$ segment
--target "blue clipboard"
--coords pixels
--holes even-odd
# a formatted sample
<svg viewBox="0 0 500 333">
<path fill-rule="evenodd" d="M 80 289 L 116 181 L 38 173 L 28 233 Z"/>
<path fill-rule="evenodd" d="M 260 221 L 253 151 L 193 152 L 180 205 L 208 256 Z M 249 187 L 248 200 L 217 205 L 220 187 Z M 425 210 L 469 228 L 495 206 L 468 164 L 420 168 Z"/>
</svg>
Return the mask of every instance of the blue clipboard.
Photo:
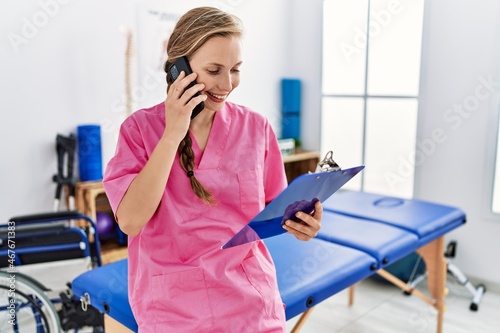
<svg viewBox="0 0 500 333">
<path fill-rule="evenodd" d="M 287 232 L 282 227 L 283 217 L 287 208 L 295 202 L 305 200 L 311 201 L 316 197 L 321 203 L 326 200 L 357 174 L 364 169 L 364 166 L 359 166 L 350 169 L 329 171 L 315 173 L 305 174 L 298 177 L 291 182 L 286 189 L 271 202 L 267 206 L 233 237 L 221 247 L 225 249 L 258 240 L 278 235 Z"/>
</svg>

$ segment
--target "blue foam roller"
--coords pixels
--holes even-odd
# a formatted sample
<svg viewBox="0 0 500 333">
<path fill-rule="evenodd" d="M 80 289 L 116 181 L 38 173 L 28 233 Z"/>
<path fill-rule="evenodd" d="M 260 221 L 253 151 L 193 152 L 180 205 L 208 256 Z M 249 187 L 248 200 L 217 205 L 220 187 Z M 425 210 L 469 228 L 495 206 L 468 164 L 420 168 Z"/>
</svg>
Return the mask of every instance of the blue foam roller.
<svg viewBox="0 0 500 333">
<path fill-rule="evenodd" d="M 78 152 L 79 164 L 79 173 L 81 181 L 93 181 L 102 179 L 102 155 L 101 140 L 100 125 L 81 125 L 77 127 Z"/>
</svg>

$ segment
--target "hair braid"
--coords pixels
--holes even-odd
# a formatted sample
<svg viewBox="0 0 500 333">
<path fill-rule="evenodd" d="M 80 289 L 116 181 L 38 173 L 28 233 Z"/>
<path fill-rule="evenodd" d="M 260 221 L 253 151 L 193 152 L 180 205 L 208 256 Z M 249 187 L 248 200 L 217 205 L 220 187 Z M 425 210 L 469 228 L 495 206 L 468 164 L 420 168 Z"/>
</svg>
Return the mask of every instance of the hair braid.
<svg viewBox="0 0 500 333">
<path fill-rule="evenodd" d="M 194 153 L 192 149 L 192 142 L 189 131 L 188 131 L 178 147 L 178 151 L 180 155 L 180 163 L 183 169 L 187 173 L 194 170 Z M 209 191 L 198 181 L 194 175 L 189 176 L 192 189 L 196 195 L 206 203 L 211 205 L 216 203 L 215 199 Z"/>
</svg>

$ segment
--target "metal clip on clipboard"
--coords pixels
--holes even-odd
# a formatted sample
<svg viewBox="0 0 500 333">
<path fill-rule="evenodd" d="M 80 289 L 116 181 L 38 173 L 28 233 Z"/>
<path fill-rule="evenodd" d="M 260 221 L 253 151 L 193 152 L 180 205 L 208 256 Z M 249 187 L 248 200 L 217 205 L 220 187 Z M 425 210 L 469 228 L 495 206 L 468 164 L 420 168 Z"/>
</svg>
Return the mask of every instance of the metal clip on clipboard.
<svg viewBox="0 0 500 333">
<path fill-rule="evenodd" d="M 228 241 L 222 245 L 222 250 L 243 244 L 278 235 L 287 232 L 282 227 L 282 222 L 288 207 L 292 206 L 295 202 L 306 200 L 310 201 L 315 200 L 322 202 L 328 198 L 364 168 L 364 166 L 359 166 L 352 168 L 341 170 L 340 166 L 332 158 L 333 153 L 329 151 L 321 162 L 319 162 L 316 171 L 304 174 L 294 179 L 282 193 L 281 193 L 247 224 Z"/>
<path fill-rule="evenodd" d="M 334 171 L 341 170 L 341 168 L 333 159 L 333 152 L 329 151 L 325 156 L 323 160 L 319 162 L 315 171 L 315 173 L 321 172 Z"/>
</svg>

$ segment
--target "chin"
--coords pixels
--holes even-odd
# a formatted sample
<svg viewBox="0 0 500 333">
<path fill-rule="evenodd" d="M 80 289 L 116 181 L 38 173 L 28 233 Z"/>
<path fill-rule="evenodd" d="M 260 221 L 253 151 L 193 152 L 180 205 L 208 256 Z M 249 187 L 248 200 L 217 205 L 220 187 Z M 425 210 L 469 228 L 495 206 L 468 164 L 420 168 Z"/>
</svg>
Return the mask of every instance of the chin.
<svg viewBox="0 0 500 333">
<path fill-rule="evenodd" d="M 211 100 L 208 104 L 206 100 L 205 103 L 205 109 L 211 110 L 214 111 L 218 111 L 222 109 L 225 104 L 226 100 L 224 100 L 224 101 L 216 103 L 212 101 Z"/>
</svg>

